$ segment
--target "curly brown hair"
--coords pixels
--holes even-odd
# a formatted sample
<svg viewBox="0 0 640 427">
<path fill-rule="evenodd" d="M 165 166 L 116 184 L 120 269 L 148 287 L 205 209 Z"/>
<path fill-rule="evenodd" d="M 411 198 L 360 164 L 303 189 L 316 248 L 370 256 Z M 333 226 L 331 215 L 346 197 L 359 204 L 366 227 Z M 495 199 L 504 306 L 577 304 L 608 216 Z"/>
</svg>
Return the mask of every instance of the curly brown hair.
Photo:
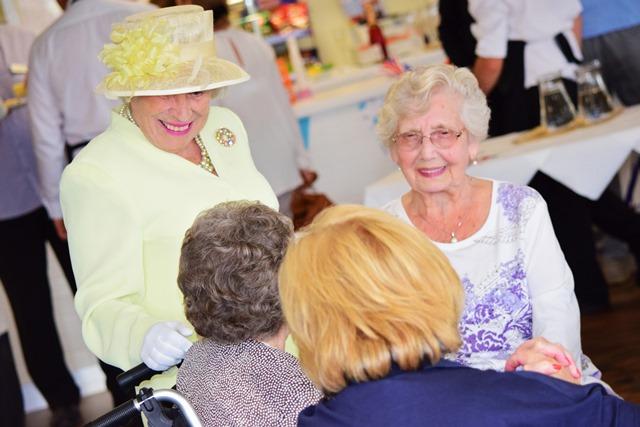
<svg viewBox="0 0 640 427">
<path fill-rule="evenodd" d="M 185 314 L 199 335 L 224 344 L 236 343 L 249 339 L 263 339 L 274 335 L 282 327 L 283 319 L 278 291 L 277 273 L 289 242 L 293 234 L 293 227 L 289 218 L 257 202 L 235 201 L 220 204 L 199 214 L 191 228 L 187 231 L 183 242 L 179 267 L 178 284 L 184 295 Z"/>
</svg>

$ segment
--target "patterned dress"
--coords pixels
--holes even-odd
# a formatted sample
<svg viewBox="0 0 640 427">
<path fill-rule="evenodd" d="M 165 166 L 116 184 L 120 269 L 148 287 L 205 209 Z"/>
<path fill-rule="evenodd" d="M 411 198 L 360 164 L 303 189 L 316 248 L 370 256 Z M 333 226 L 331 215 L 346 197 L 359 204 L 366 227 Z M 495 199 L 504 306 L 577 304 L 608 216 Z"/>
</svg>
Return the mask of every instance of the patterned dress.
<svg viewBox="0 0 640 427">
<path fill-rule="evenodd" d="M 459 352 L 445 356 L 465 365 L 481 369 L 504 370 L 504 362 L 523 342 L 536 336 L 542 336 L 550 341 L 562 344 L 582 366 L 584 383 L 599 381 L 600 373 L 581 350 L 579 310 L 573 288 L 573 276 L 556 239 L 545 202 L 535 190 L 530 187 L 492 180 L 492 202 L 487 220 L 475 234 L 457 243 L 433 243 L 444 252 L 459 275 L 465 291 L 465 305 L 459 327 L 463 342 Z M 400 198 L 386 205 L 383 209 L 411 225 Z"/>
<path fill-rule="evenodd" d="M 192 346 L 179 370 L 177 380 L 177 389 L 191 403 L 204 426 L 263 426 L 284 427 L 297 425 L 298 414 L 306 407 L 315 404 L 321 399 L 322 395 L 303 373 L 296 358 L 289 354 L 252 339 L 238 344 L 222 345 L 206 338 Z"/>
</svg>

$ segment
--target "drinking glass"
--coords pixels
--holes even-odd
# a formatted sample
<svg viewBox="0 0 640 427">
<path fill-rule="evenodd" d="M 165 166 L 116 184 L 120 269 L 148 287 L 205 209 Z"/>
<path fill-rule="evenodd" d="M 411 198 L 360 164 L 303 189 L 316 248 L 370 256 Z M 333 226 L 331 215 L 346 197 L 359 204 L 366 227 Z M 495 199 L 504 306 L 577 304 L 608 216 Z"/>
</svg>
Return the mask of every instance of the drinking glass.
<svg viewBox="0 0 640 427">
<path fill-rule="evenodd" d="M 602 77 L 600 69 L 600 64 L 597 59 L 579 67 L 576 71 L 576 79 L 578 87 L 578 113 L 588 122 L 594 121 L 605 117 L 613 111 L 614 107 L 614 103 L 611 96 L 608 91 Z"/>
<path fill-rule="evenodd" d="M 575 108 L 568 95 L 560 74 L 556 73 L 551 75 L 543 76 L 539 82 L 539 89 L 540 109 L 541 125 L 551 130 L 560 128 L 568 124 L 575 119 L 576 115 Z"/>
</svg>

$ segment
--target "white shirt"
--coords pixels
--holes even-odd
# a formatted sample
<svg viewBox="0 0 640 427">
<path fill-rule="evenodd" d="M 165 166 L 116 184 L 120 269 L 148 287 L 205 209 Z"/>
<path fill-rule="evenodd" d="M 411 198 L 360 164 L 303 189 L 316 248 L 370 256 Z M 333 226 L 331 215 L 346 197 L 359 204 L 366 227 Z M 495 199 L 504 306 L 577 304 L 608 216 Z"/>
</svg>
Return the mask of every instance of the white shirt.
<svg viewBox="0 0 640 427">
<path fill-rule="evenodd" d="M 248 82 L 227 87 L 221 98 L 214 100 L 214 104 L 226 107 L 235 112 L 241 119 L 247 131 L 253 159 L 257 168 L 265 177 L 278 196 L 292 190 L 302 182 L 297 169 L 311 169 L 310 162 L 304 147 L 298 123 L 289 101 L 288 95 L 283 86 L 275 61 L 275 55 L 270 45 L 255 35 L 236 29 L 230 28 L 225 30 L 215 32 L 215 36 L 218 56 L 237 64 L 250 74 L 251 78 Z"/>
<path fill-rule="evenodd" d="M 562 344 L 572 355 L 578 365 L 582 364 L 584 382 L 598 381 L 600 373 L 582 353 L 580 335 L 580 314 L 574 291 L 573 277 L 555 236 L 545 201 L 533 188 L 492 180 L 492 202 L 487 220 L 475 234 L 457 243 L 445 243 L 433 242 L 448 258 L 460 278 L 465 291 L 465 306 L 460 322 L 460 331 L 463 343 L 458 353 L 446 357 L 476 368 L 502 371 L 506 360 L 523 342 L 537 336 L 543 336 L 549 341 Z M 408 223 L 412 224 L 399 198 L 382 209 Z"/>
<path fill-rule="evenodd" d="M 568 40 L 576 57 L 581 60 L 582 55 L 572 30 L 574 19 L 582 12 L 580 0 L 468 0 L 469 11 L 476 22 L 471 26 L 471 30 L 477 41 L 476 55 L 480 57 L 495 58 L 505 58 L 507 51 L 507 41 L 518 40 L 527 42 L 524 53 L 525 73 L 525 88 L 536 86 L 541 76 L 560 72 L 566 78 L 575 80 L 575 65 L 568 62 L 554 41 L 555 34 L 563 33 Z"/>
<path fill-rule="evenodd" d="M 0 221 L 16 218 L 34 210 L 41 206 L 41 198 L 39 194 L 36 163 L 32 148 L 29 122 L 27 108 L 23 106 L 12 109 L 7 115 L 0 119 Z M 31 32 L 12 25 L 0 24 L 0 100 L 12 98 L 16 95 L 13 86 L 24 81 L 26 75 L 12 72 L 12 67 L 17 65 L 26 66 L 29 50 L 35 37 Z"/>
<path fill-rule="evenodd" d="M 67 142 L 73 144 L 92 139 L 106 129 L 111 118 L 110 111 L 117 103 L 95 93 L 95 88 L 108 72 L 97 56 L 105 44 L 109 42 L 112 24 L 121 21 L 129 15 L 149 9 L 153 6 L 118 0 L 79 0 L 71 5 L 34 43 L 30 54 L 28 86 L 28 106 L 31 119 L 34 149 L 38 165 L 40 187 L 43 203 L 51 218 L 62 218 L 59 197 L 59 185 L 61 174 L 66 163 L 65 146 Z"/>
</svg>

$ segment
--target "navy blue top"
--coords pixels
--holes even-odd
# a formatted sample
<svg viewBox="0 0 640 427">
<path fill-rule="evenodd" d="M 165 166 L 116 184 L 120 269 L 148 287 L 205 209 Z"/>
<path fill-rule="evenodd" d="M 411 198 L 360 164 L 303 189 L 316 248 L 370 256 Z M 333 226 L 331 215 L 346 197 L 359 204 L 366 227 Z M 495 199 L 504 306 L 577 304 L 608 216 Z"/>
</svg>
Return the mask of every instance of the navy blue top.
<svg viewBox="0 0 640 427">
<path fill-rule="evenodd" d="M 442 361 L 434 366 L 426 365 L 418 371 L 405 372 L 395 366 L 387 377 L 380 380 L 351 384 L 333 397 L 322 401 L 317 405 L 308 407 L 299 415 L 298 426 L 308 427 L 323 426 L 365 426 L 369 427 L 394 426 L 408 427 L 423 426 L 640 426 L 640 406 L 629 403 L 607 394 L 602 386 L 595 384 L 580 386 L 539 374 L 526 372 L 506 373 L 468 368 L 454 362 Z"/>
</svg>

